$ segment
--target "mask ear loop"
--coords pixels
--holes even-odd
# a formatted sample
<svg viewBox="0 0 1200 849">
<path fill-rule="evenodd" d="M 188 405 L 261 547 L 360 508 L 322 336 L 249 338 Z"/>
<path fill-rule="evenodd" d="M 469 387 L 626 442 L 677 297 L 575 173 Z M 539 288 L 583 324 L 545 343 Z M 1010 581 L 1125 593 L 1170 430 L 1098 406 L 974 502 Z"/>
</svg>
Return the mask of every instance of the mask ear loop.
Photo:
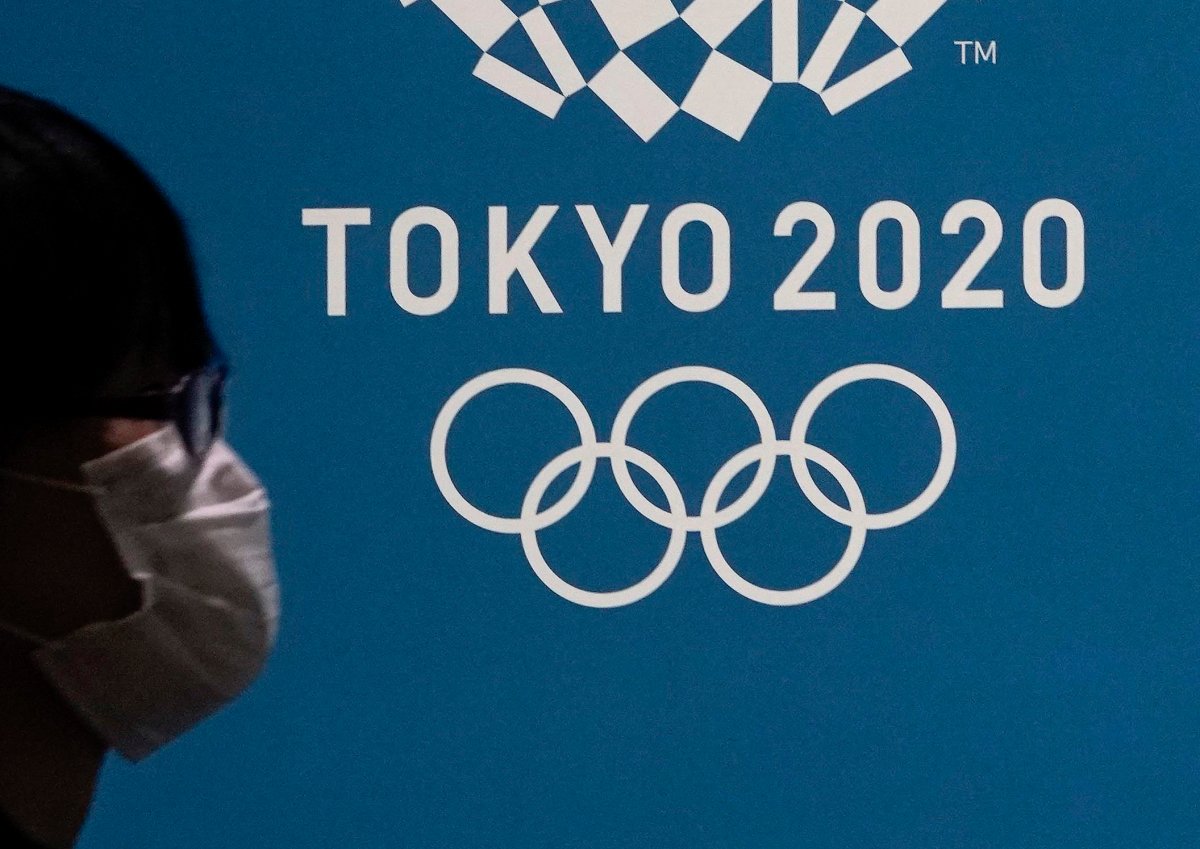
<svg viewBox="0 0 1200 849">
<path fill-rule="evenodd" d="M 1 620 L 0 621 L 0 632 L 8 635 L 18 640 L 29 644 L 35 649 L 39 649 L 49 645 L 50 641 Z"/>
<path fill-rule="evenodd" d="M 3 468 L 0 468 L 0 478 L 12 480 L 28 484 L 44 486 L 55 489 L 94 496 L 104 491 L 101 487 L 85 484 L 79 484 Z"/>
<path fill-rule="evenodd" d="M 33 485 L 44 486 L 59 490 L 93 496 L 103 491 L 100 487 L 74 483 L 17 471 L 0 467 L 0 479 L 6 479 Z M 38 649 L 49 644 L 48 640 L 4 621 L 0 619 L 0 632 L 32 645 Z"/>
</svg>

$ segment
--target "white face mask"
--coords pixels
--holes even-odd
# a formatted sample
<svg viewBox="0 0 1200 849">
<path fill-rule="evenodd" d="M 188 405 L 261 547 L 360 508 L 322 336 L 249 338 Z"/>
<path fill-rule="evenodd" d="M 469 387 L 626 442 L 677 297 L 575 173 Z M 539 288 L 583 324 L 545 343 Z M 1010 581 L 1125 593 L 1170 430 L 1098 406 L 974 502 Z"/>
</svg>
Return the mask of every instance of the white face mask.
<svg viewBox="0 0 1200 849">
<path fill-rule="evenodd" d="M 192 457 L 172 425 L 81 467 L 86 484 L 80 487 L 0 470 L 0 475 L 89 492 L 127 572 L 142 587 L 142 608 L 123 620 L 94 623 L 62 639 L 40 644 L 32 657 L 53 686 L 102 739 L 131 761 L 142 759 L 185 732 L 235 698 L 259 675 L 277 635 L 279 603 L 268 518 L 269 502 L 261 483 L 224 441 L 217 441 L 202 459 Z"/>
</svg>

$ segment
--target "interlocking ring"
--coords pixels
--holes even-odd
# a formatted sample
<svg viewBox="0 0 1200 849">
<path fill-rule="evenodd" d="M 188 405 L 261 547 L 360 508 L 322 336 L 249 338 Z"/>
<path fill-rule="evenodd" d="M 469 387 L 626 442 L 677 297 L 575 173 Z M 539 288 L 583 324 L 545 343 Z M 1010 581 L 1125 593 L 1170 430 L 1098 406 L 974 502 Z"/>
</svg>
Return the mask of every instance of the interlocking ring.
<svg viewBox="0 0 1200 849">
<path fill-rule="evenodd" d="M 623 590 L 608 592 L 587 591 L 572 585 L 561 579 L 544 558 L 538 542 L 536 525 L 528 522 L 521 534 L 524 551 L 535 573 L 556 594 L 579 605 L 600 608 L 614 608 L 636 603 L 653 593 L 669 578 L 681 560 L 688 534 L 677 521 L 672 529 L 667 551 L 654 570 L 640 582 Z M 553 460 L 534 479 L 523 502 L 522 519 L 537 516 L 541 500 L 549 487 L 564 471 L 572 466 L 605 457 L 615 464 L 632 462 L 650 474 L 666 495 L 673 516 L 686 516 L 683 494 L 675 481 L 656 459 L 634 448 L 609 444 L 571 449 Z"/>
<path fill-rule="evenodd" d="M 433 474 L 440 490 L 450 505 L 462 516 L 480 528 L 503 534 L 521 534 L 530 522 L 535 530 L 541 530 L 555 524 L 575 509 L 587 492 L 595 473 L 596 457 L 592 456 L 581 463 L 578 477 L 559 501 L 546 510 L 531 517 L 506 518 L 490 514 L 474 506 L 459 491 L 449 471 L 447 457 L 447 442 L 450 429 L 461 410 L 471 401 L 488 390 L 507 385 L 525 385 L 544 390 L 562 403 L 575 421 L 583 448 L 594 448 L 597 444 L 595 429 L 589 414 L 580 399 L 561 382 L 543 373 L 526 369 L 502 369 L 483 374 L 467 383 L 451 396 L 436 419 L 431 438 L 431 461 Z"/>
<path fill-rule="evenodd" d="M 701 532 L 703 547 L 714 570 L 727 585 L 748 599 L 771 606 L 796 606 L 812 602 L 828 594 L 841 585 L 856 565 L 865 546 L 866 534 L 866 505 L 859 485 L 847 468 L 829 453 L 812 445 L 792 442 L 780 442 L 751 447 L 735 456 L 716 474 L 705 495 L 702 516 L 715 516 L 722 496 L 728 486 L 740 472 L 755 462 L 764 465 L 777 456 L 789 456 L 805 465 L 807 461 L 817 462 L 829 472 L 846 493 L 850 508 L 847 512 L 850 521 L 844 523 L 852 530 L 844 555 L 824 577 L 806 586 L 791 590 L 774 590 L 755 585 L 744 578 L 729 564 L 719 545 L 716 525 L 704 528 Z M 731 521 L 735 521 L 750 510 L 748 506 L 745 511 L 732 516 Z"/>
<path fill-rule="evenodd" d="M 928 383 L 910 372 L 893 366 L 878 364 L 864 364 L 839 371 L 819 383 L 805 399 L 798 410 L 791 433 L 791 442 L 805 444 L 808 430 L 818 408 L 835 392 L 854 383 L 869 380 L 892 382 L 911 390 L 928 405 L 934 416 L 940 433 L 941 445 L 939 461 L 932 479 L 923 492 L 909 504 L 883 514 L 866 514 L 867 530 L 885 530 L 909 523 L 931 508 L 940 498 L 949 483 L 956 463 L 957 441 L 953 419 L 944 401 Z M 849 524 L 857 519 L 854 515 L 828 499 L 813 480 L 805 461 L 793 455 L 792 464 L 797 481 L 805 495 L 824 515 L 842 524 Z"/>
<path fill-rule="evenodd" d="M 598 442 L 592 419 L 578 397 L 559 380 L 529 369 L 504 369 L 483 374 L 464 385 L 450 397 L 436 419 L 431 440 L 431 463 L 434 479 L 448 504 L 469 522 L 490 531 L 519 537 L 533 573 L 553 592 L 578 605 L 596 608 L 615 608 L 637 603 L 658 590 L 679 566 L 690 533 L 698 533 L 712 568 L 733 591 L 763 605 L 794 606 L 810 603 L 832 592 L 846 580 L 861 558 L 868 531 L 893 528 L 915 520 L 939 501 L 952 476 L 958 455 L 954 421 L 945 402 L 929 384 L 912 373 L 891 365 L 865 364 L 838 371 L 818 384 L 799 406 L 788 441 L 777 440 L 774 423 L 762 400 L 740 379 L 714 368 L 691 366 L 664 371 L 641 384 L 619 408 L 609 442 Z M 910 389 L 929 405 L 939 429 L 941 447 L 938 465 L 928 486 L 909 504 L 885 513 L 870 513 L 857 479 L 837 458 L 806 440 L 816 410 L 834 393 L 852 383 L 880 379 Z M 447 444 L 454 421 L 465 406 L 485 391 L 505 385 L 525 385 L 544 390 L 562 403 L 576 423 L 581 444 L 552 459 L 532 480 L 516 518 L 493 515 L 471 504 L 455 486 L 447 463 Z M 765 588 L 746 580 L 727 560 L 718 541 L 718 531 L 748 514 L 769 488 L 778 457 L 788 457 L 800 489 L 819 511 L 851 531 L 844 554 L 825 576 L 805 586 L 785 590 Z M 650 399 L 663 390 L 684 383 L 707 383 L 727 390 L 748 407 L 759 431 L 760 443 L 741 450 L 718 471 L 706 491 L 699 514 L 689 515 L 678 482 L 655 458 L 626 442 L 635 416 Z M 666 552 L 647 576 L 628 588 L 602 592 L 581 589 L 563 580 L 542 555 L 537 535 L 562 520 L 578 506 L 590 487 L 599 459 L 609 460 L 620 491 L 639 514 L 671 532 Z M 824 467 L 844 491 L 849 507 L 841 507 L 821 492 L 808 467 L 809 462 Z M 642 494 L 628 469 L 631 463 L 650 475 L 666 497 L 669 509 L 664 510 Z M 759 466 L 748 489 L 725 508 L 720 505 L 727 488 L 739 474 L 755 463 Z M 577 465 L 578 473 L 565 494 L 555 503 L 543 509 L 542 502 L 554 481 Z"/>
<path fill-rule="evenodd" d="M 725 389 L 745 404 L 750 411 L 759 430 L 760 444 L 771 444 L 776 438 L 774 424 L 764 403 L 742 380 L 714 368 L 692 366 L 673 369 L 656 375 L 637 387 L 622 406 L 616 417 L 610 442 L 614 445 L 625 447 L 633 420 L 646 402 L 663 390 L 684 383 L 706 383 Z M 724 517 L 753 506 L 766 491 L 774 474 L 775 455 L 761 463 L 747 491 L 730 506 L 710 517 L 686 516 L 683 526 L 686 531 L 700 532 L 711 523 L 728 524 Z M 629 472 L 628 467 L 618 452 L 612 459 L 613 472 L 621 492 L 642 515 L 663 527 L 673 528 L 677 519 L 663 511 L 641 493 Z"/>
</svg>

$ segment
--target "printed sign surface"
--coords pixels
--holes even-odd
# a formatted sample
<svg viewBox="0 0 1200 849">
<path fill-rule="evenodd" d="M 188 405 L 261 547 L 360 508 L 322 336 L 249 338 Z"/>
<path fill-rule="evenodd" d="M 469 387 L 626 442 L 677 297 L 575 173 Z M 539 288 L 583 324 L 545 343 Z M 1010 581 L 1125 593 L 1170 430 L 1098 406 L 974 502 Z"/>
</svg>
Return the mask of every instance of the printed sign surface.
<svg viewBox="0 0 1200 849">
<path fill-rule="evenodd" d="M 230 438 L 272 491 L 283 596 L 282 640 L 267 674 L 245 699 L 145 764 L 108 766 L 83 848 L 255 846 L 812 849 L 1184 848 L 1200 841 L 1198 559 L 1196 130 L 1196 53 L 1181 42 L 1200 22 L 1193 4 L 1124 5 L 1066 0 L 306 0 L 282 5 L 218 0 L 202 4 L 16 4 L 0 32 L 0 81 L 53 98 L 113 134 L 157 176 L 189 221 L 215 326 L 234 363 Z"/>
</svg>

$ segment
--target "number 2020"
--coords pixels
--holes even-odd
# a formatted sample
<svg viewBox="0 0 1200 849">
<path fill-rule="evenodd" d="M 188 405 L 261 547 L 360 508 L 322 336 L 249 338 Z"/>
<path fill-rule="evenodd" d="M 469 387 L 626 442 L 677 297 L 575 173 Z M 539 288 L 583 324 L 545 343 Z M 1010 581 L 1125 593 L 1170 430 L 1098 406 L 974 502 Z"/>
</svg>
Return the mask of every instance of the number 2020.
<svg viewBox="0 0 1200 849">
<path fill-rule="evenodd" d="M 888 200 L 876 203 L 866 210 L 859 224 L 859 284 L 865 301 L 882 310 L 899 310 L 913 303 L 921 289 L 921 224 L 914 210 L 900 201 Z M 1033 302 L 1045 308 L 1063 308 L 1077 301 L 1085 287 L 1085 225 L 1081 212 L 1067 200 L 1049 199 L 1036 203 L 1025 216 L 1023 227 L 1023 275 L 1025 291 Z M 999 212 L 987 202 L 971 199 L 957 203 L 945 214 L 940 231 L 946 235 L 960 235 L 964 224 L 972 219 L 983 224 L 983 237 L 942 290 L 941 303 L 945 309 L 998 309 L 1004 306 L 1005 294 L 1003 290 L 972 287 L 1002 244 L 1005 228 Z M 807 290 L 806 286 L 833 249 L 837 228 L 828 210 L 813 202 L 801 201 L 784 208 L 775 223 L 776 237 L 792 237 L 801 221 L 816 227 L 816 238 L 775 293 L 773 306 L 779 311 L 836 310 L 837 293 Z M 900 226 L 900 283 L 895 288 L 885 289 L 880 282 L 879 242 L 881 224 L 891 221 Z M 1043 271 L 1043 235 L 1046 223 L 1057 219 L 1065 228 L 1065 276 L 1056 286 L 1046 282 Z"/>
</svg>

